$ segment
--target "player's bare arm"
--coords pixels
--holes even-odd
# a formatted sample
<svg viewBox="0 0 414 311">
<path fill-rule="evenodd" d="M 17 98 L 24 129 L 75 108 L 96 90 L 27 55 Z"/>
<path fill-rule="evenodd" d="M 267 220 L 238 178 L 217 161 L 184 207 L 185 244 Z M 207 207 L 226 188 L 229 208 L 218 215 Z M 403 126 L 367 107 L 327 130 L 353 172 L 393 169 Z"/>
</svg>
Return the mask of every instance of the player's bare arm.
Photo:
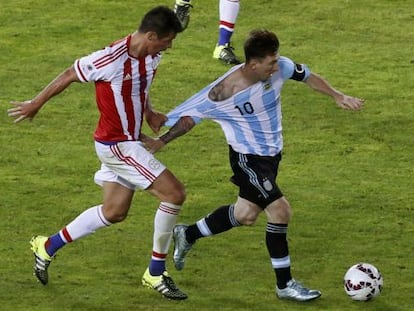
<svg viewBox="0 0 414 311">
<path fill-rule="evenodd" d="M 159 137 L 159 138 L 165 145 L 174 139 L 183 135 L 190 131 L 194 126 L 195 124 L 194 120 L 190 117 L 188 116 L 184 116 L 179 119 L 169 130 L 169 131 Z"/>
<path fill-rule="evenodd" d="M 144 143 L 145 148 L 151 153 L 155 153 L 163 147 L 169 142 L 178 137 L 183 135 L 189 131 L 193 128 L 195 124 L 194 120 L 190 117 L 182 117 L 171 127 L 169 131 L 159 137 L 154 139 L 142 133 L 141 132 L 140 139 L 142 143 Z"/>
<path fill-rule="evenodd" d="M 305 82 L 308 86 L 317 91 L 329 96 L 333 97 L 336 103 L 340 108 L 350 110 L 358 110 L 362 108 L 364 101 L 363 99 L 358 98 L 346 95 L 332 87 L 326 80 L 317 74 L 311 73 L 309 77 L 307 78 Z"/>
<path fill-rule="evenodd" d="M 152 103 L 150 99 L 148 98 L 145 111 L 145 118 L 149 126 L 154 133 L 157 134 L 159 133 L 160 129 L 164 124 L 166 122 L 167 118 L 163 113 L 153 110 Z"/>
<path fill-rule="evenodd" d="M 76 74 L 75 69 L 71 66 L 59 75 L 37 95 L 34 99 L 21 102 L 19 101 L 13 101 L 10 103 L 16 107 L 8 109 L 8 115 L 11 117 L 16 117 L 14 124 L 22 121 L 25 119 L 33 119 L 37 113 L 46 102 L 51 98 L 62 92 L 65 89 L 73 82 L 80 82 Z"/>
</svg>

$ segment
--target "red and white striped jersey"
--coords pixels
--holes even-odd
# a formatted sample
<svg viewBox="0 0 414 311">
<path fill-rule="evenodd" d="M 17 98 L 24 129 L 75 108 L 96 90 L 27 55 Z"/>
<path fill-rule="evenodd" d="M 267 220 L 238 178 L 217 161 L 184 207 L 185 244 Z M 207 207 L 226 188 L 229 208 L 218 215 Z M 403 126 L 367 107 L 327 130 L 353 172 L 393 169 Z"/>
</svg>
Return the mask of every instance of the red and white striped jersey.
<svg viewBox="0 0 414 311">
<path fill-rule="evenodd" d="M 94 135 L 95 140 L 102 142 L 114 142 L 132 140 L 138 140 L 140 133 L 147 101 L 151 84 L 156 72 L 156 70 L 161 58 L 160 54 L 143 57 L 139 58 L 135 58 L 128 53 L 131 38 L 131 34 L 125 38 L 117 41 L 105 48 L 80 58 L 75 61 L 74 65 L 77 75 L 81 82 L 95 81 L 96 99 L 97 104 L 100 114 L 100 118 L 96 129 Z"/>
</svg>

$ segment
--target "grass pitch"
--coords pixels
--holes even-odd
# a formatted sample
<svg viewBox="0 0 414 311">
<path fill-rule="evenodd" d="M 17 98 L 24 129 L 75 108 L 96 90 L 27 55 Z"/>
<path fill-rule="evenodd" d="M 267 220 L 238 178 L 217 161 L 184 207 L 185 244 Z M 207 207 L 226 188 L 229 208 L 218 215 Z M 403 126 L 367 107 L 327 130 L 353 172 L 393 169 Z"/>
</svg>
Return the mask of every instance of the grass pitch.
<svg viewBox="0 0 414 311">
<path fill-rule="evenodd" d="M 283 101 L 285 149 L 278 182 L 295 210 L 289 231 L 293 276 L 324 293 L 321 299 L 307 304 L 281 301 L 274 296 L 274 278 L 264 241 L 265 218 L 261 217 L 255 226 L 240 228 L 212 238 L 200 240 L 190 254 L 184 272 L 175 272 L 170 258 L 167 264 L 175 281 L 191 297 L 185 302 L 166 301 L 158 294 L 141 286 L 140 279 L 149 261 L 152 241 L 152 220 L 158 202 L 144 193 L 138 192 L 127 220 L 63 248 L 50 268 L 50 284 L 42 287 L 32 275 L 32 257 L 28 242 L 32 234 L 53 234 L 85 209 L 101 201 L 101 191 L 93 182 L 93 175 L 98 166 L 93 147 L 92 135 L 97 119 L 93 85 L 73 85 L 61 95 L 48 103 L 33 122 L 14 125 L 6 113 L 10 101 L 30 99 L 53 78 L 77 58 L 99 48 L 133 31 L 144 13 L 160 1 L 45 1 L 15 1 L 2 1 L 0 13 L 0 102 L 3 112 L 0 116 L 0 263 L 0 301 L 2 310 L 258 310 L 342 310 L 409 311 L 414 307 L 413 238 L 414 114 L 413 110 L 414 60 L 411 41 L 414 36 L 414 17 L 412 1 L 394 0 L 242 1 L 233 41 L 237 54 L 242 56 L 242 43 L 248 31 L 254 28 L 267 28 L 277 32 L 281 42 L 281 54 L 308 65 L 345 93 L 365 98 L 367 103 L 362 111 L 354 113 L 338 110 L 330 99 L 315 93 L 298 83 L 290 82 L 284 88 Z M 228 182 L 230 172 L 224 138 L 216 124 L 204 122 L 186 136 L 170 144 L 158 157 L 187 185 L 188 199 L 180 217 L 180 222 L 194 222 L 219 205 L 232 202 L 238 190 Z M 218 1 L 195 1 L 189 28 L 179 36 L 164 58 L 152 91 L 152 98 L 156 108 L 165 113 L 229 68 L 212 59 L 218 24 Z M 341 280 L 347 268 L 360 260 L 375 264 L 384 275 L 384 290 L 380 297 L 368 303 L 352 302 L 344 293 Z M 173 1 L 163 3 L 171 6 Z"/>
</svg>

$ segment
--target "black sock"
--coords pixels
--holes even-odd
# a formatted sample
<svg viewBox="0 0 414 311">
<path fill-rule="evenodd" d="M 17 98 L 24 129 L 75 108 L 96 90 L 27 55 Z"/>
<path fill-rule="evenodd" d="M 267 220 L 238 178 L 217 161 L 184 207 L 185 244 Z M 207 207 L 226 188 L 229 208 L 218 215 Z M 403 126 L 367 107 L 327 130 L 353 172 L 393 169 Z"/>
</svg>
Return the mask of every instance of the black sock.
<svg viewBox="0 0 414 311">
<path fill-rule="evenodd" d="M 186 238 L 189 243 L 193 243 L 199 238 L 213 235 L 230 230 L 231 229 L 236 226 L 240 226 L 240 223 L 235 219 L 234 214 L 234 205 L 226 205 L 218 208 L 210 214 L 200 220 L 196 223 L 189 226 L 186 231 Z"/>
<path fill-rule="evenodd" d="M 287 237 L 287 224 L 276 224 L 268 223 L 266 229 L 266 243 L 269 254 L 271 258 L 272 264 L 276 275 L 277 283 L 278 288 L 282 289 L 286 287 L 286 283 L 291 279 L 290 262 L 288 246 Z"/>
</svg>

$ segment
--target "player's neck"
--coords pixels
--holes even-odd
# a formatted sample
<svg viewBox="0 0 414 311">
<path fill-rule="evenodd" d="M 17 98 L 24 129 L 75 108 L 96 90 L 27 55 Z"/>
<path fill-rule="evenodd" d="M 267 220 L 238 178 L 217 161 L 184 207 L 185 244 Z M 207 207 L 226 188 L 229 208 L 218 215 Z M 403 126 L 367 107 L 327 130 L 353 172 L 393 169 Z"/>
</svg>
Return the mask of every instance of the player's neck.
<svg viewBox="0 0 414 311">
<path fill-rule="evenodd" d="M 145 41 L 143 36 L 141 36 L 138 32 L 134 32 L 131 36 L 131 39 L 128 53 L 132 56 L 136 58 L 144 57 L 148 55 L 148 52 L 146 47 L 145 46 L 144 41 Z"/>
<path fill-rule="evenodd" d="M 249 85 L 252 85 L 260 81 L 260 79 L 253 69 L 247 64 L 244 64 L 240 69 L 240 74 L 242 78 L 246 81 L 245 83 Z"/>
</svg>

